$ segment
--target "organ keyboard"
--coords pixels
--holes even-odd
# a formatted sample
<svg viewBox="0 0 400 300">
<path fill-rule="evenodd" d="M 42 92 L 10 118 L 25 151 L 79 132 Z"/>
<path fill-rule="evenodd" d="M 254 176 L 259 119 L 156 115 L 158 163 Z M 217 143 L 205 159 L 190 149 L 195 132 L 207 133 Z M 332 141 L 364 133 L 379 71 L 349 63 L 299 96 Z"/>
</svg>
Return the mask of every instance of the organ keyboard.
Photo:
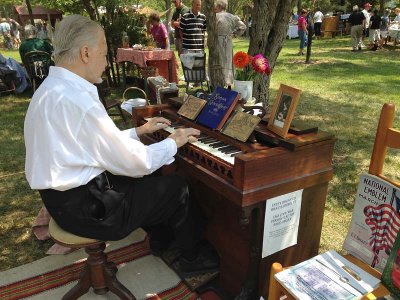
<svg viewBox="0 0 400 300">
<path fill-rule="evenodd" d="M 331 134 L 320 131 L 297 135 L 291 134 L 283 141 L 267 130 L 265 124 L 260 124 L 256 129 L 257 140 L 262 142 L 243 143 L 177 115 L 176 101 L 169 104 L 141 107 L 133 109 L 133 126 L 143 125 L 147 118 L 161 115 L 172 120 L 172 126 L 143 137 L 143 142 L 152 143 L 162 140 L 177 128 L 181 126 L 197 128 L 202 132 L 196 143 L 187 144 L 178 149 L 174 166 L 174 171 L 182 174 L 190 185 L 191 195 L 199 205 L 207 218 L 206 236 L 221 255 L 220 281 L 222 286 L 228 293 L 241 299 L 257 298 L 262 294 L 266 299 L 270 266 L 275 260 L 285 265 L 292 265 L 318 254 L 324 207 L 328 183 L 332 176 L 332 158 L 335 139 Z M 303 189 L 299 231 L 297 244 L 261 259 L 262 241 L 264 228 L 265 204 L 268 199 L 302 189 Z"/>
</svg>

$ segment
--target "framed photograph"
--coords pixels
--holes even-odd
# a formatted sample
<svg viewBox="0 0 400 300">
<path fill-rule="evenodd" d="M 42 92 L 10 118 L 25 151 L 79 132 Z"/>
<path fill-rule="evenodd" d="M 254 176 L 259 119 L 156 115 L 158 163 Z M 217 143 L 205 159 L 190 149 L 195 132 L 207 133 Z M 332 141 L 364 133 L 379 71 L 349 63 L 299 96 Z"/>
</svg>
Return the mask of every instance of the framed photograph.
<svg viewBox="0 0 400 300">
<path fill-rule="evenodd" d="M 277 95 L 272 108 L 268 123 L 267 128 L 282 138 L 286 138 L 290 125 L 294 116 L 295 111 L 301 94 L 301 90 L 282 84 L 281 84 L 278 91 Z"/>
</svg>

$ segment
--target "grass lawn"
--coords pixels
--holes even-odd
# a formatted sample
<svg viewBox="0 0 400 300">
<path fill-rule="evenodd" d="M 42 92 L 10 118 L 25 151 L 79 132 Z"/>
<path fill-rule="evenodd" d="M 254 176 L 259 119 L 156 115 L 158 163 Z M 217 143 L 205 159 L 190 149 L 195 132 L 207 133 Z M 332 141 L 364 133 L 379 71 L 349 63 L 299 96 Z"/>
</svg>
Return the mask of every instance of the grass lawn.
<svg viewBox="0 0 400 300">
<path fill-rule="evenodd" d="M 334 133 L 337 138 L 334 154 L 334 177 L 330 184 L 327 198 L 320 252 L 332 249 L 341 250 L 350 220 L 359 175 L 368 170 L 369 161 L 380 111 L 384 102 L 391 102 L 400 108 L 400 100 L 398 93 L 400 82 L 399 72 L 400 68 L 399 49 L 390 48 L 375 52 L 367 51 L 351 52 L 349 37 L 314 41 L 313 45 L 312 64 L 304 64 L 305 58 L 296 55 L 298 48 L 298 40 L 286 40 L 272 75 L 271 86 L 271 102 L 281 82 L 301 89 L 302 93 L 295 118 L 305 120 L 311 124 L 317 126 L 322 130 Z M 29 103 L 30 91 L 22 95 L 0 95 L 0 137 L 1 141 L 0 156 L 0 271 L 30 262 L 43 257 L 51 242 L 40 242 L 32 235 L 31 226 L 41 205 L 39 194 L 35 191 L 31 191 L 24 177 L 24 159 L 23 126 L 24 116 Z M 388 175 L 400 180 L 400 162 L 398 153 L 392 152 L 385 163 Z M 235 50 L 247 50 L 248 40 L 239 39 L 234 42 Z M 18 51 L 0 51 L 5 56 L 10 56 L 20 61 Z M 400 127 L 399 120 L 400 113 L 397 112 L 395 127 Z"/>
</svg>

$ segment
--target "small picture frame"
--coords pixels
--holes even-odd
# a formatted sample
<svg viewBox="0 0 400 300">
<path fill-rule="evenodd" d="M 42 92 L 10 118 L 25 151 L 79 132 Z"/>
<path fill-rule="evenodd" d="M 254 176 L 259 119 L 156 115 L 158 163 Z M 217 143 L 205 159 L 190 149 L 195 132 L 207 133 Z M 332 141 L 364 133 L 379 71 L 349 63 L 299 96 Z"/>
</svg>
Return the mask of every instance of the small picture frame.
<svg viewBox="0 0 400 300">
<path fill-rule="evenodd" d="M 278 91 L 277 95 L 272 108 L 267 127 L 269 130 L 275 133 L 282 138 L 286 138 L 288 132 L 300 97 L 301 90 L 282 84 L 281 84 Z"/>
</svg>

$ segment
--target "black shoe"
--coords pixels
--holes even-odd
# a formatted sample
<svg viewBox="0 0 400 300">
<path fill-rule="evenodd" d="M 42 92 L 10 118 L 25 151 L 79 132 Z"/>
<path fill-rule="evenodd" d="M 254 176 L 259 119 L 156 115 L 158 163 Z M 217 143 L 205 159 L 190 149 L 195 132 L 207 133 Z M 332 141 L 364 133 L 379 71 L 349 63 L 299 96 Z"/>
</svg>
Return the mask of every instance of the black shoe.
<svg viewBox="0 0 400 300">
<path fill-rule="evenodd" d="M 361 51 L 362 47 L 360 46 L 358 46 L 358 50 Z"/>
<path fill-rule="evenodd" d="M 219 270 L 219 257 L 216 251 L 212 249 L 207 249 L 205 250 L 200 250 L 200 253 L 195 260 L 190 261 L 182 257 L 179 260 L 179 267 L 180 271 L 186 275 L 195 275 L 210 272 L 214 272 Z"/>
</svg>

